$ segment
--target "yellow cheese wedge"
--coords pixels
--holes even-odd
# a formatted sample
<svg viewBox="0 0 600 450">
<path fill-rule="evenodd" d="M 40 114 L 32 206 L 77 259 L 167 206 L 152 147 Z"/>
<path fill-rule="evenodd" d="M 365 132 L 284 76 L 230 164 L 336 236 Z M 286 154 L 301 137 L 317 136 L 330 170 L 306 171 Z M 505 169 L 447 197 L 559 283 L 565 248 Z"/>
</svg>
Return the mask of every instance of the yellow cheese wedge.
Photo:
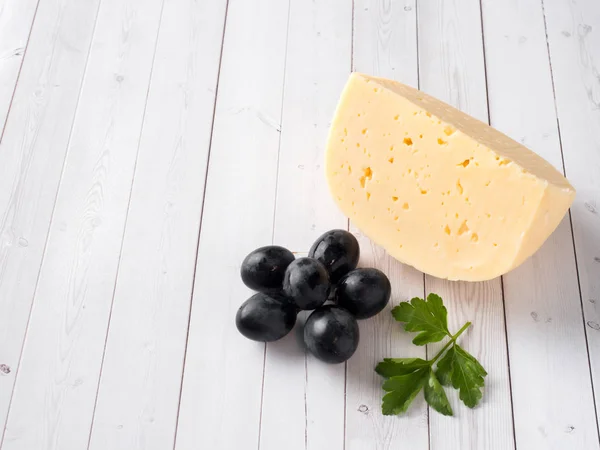
<svg viewBox="0 0 600 450">
<path fill-rule="evenodd" d="M 518 266 L 538 249 L 559 224 L 574 199 L 575 190 L 553 166 L 539 156 L 493 128 L 424 93 L 394 81 L 354 73 L 350 77 L 340 100 L 331 128 L 327 146 L 326 172 L 331 192 L 338 205 L 357 227 L 395 258 L 424 272 L 441 278 L 472 281 L 488 280 L 503 274 Z"/>
</svg>

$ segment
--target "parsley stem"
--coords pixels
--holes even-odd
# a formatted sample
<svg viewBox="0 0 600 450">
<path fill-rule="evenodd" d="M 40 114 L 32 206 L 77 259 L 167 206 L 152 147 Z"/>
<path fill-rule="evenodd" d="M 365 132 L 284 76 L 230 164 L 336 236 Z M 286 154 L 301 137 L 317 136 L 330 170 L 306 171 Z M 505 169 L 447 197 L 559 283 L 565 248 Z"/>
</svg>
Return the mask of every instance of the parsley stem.
<svg viewBox="0 0 600 450">
<path fill-rule="evenodd" d="M 471 322 L 468 322 L 463 325 L 463 326 L 456 334 L 451 337 L 452 340 L 454 341 L 467 329 L 471 326 Z"/>
<path fill-rule="evenodd" d="M 463 326 L 458 332 L 453 335 L 450 335 L 450 339 L 444 346 L 430 362 L 432 366 L 447 349 L 450 345 L 454 344 L 460 335 L 467 329 L 471 326 L 471 322 L 466 322 Z"/>
</svg>

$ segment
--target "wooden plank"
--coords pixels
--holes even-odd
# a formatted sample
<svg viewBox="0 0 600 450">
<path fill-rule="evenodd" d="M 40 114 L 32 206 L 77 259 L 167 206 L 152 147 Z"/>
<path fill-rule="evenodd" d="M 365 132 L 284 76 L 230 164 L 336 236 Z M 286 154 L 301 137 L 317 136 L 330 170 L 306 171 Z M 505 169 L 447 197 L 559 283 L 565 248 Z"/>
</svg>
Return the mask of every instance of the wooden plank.
<svg viewBox="0 0 600 450">
<path fill-rule="evenodd" d="M 459 401 L 456 391 L 452 391 L 450 398 L 456 418 L 447 417 L 430 410 L 430 425 L 431 447 L 437 449 L 483 448 L 504 450 L 514 447 L 506 341 L 503 313 L 502 291 L 500 279 L 479 283 L 450 282 L 426 276 L 426 291 L 437 293 L 443 298 L 448 309 L 450 330 L 455 332 L 468 320 L 474 324 L 461 340 L 461 344 L 481 362 L 488 372 L 483 403 L 481 407 L 470 410 Z M 419 3 L 418 15 L 420 87 L 427 92 L 484 121 L 488 120 L 484 58 L 479 4 L 476 0 L 464 1 L 437 0 Z M 439 351 L 440 345 L 432 345 L 427 351 L 432 358 Z"/>
<path fill-rule="evenodd" d="M 361 267 L 376 267 L 387 275 L 392 286 L 392 296 L 389 306 L 377 316 L 359 322 L 361 337 L 360 345 L 352 359 L 348 361 L 347 384 L 347 403 L 346 448 L 350 450 L 408 448 L 412 450 L 423 450 L 429 448 L 427 405 L 421 395 L 416 399 L 408 412 L 400 417 L 382 415 L 381 410 L 382 397 L 384 393 L 381 387 L 383 379 L 373 371 L 378 362 L 387 357 L 418 357 L 425 358 L 425 348 L 415 346 L 411 343 L 412 337 L 403 331 L 402 326 L 392 319 L 391 308 L 414 297 L 423 297 L 423 274 L 415 269 L 404 265 L 391 257 L 380 247 L 374 244 L 352 226 L 351 230 L 357 237 L 361 247 Z"/>
<path fill-rule="evenodd" d="M 164 8 L 128 215 L 109 331 L 89 449 L 164 449 L 173 447 L 180 390 L 203 195 L 226 6 L 226 1 L 204 2 L 166 0 Z"/>
<path fill-rule="evenodd" d="M 0 146 L 0 343 L 0 364 L 3 368 L 0 378 L 0 430 L 4 430 L 11 396 L 47 237 L 71 128 L 74 117 L 98 8 L 98 0 L 75 2 L 64 0 L 47 0 L 41 3 L 28 46 L 28 58 L 24 61 L 10 114 Z M 12 42 L 8 37 L 5 42 L 3 33 L 13 28 L 0 26 L 0 46 Z M 14 2 L 5 2 L 2 16 L 15 9 L 6 9 Z M 19 0 L 19 9 L 29 2 Z M 0 81 L 0 89 L 7 87 Z"/>
<path fill-rule="evenodd" d="M 351 59 L 352 7 L 350 2 L 339 0 L 324 2 L 307 2 L 303 0 L 292 0 L 290 5 L 282 125 L 274 232 L 274 242 L 288 247 L 293 251 L 306 252 L 319 235 L 331 229 L 347 228 L 347 221 L 330 198 L 323 167 L 325 144 L 330 123 L 341 91 L 350 72 Z M 302 328 L 299 324 L 296 329 L 282 340 L 267 345 L 260 443 L 260 448 L 266 450 L 291 449 L 343 449 L 344 443 L 345 364 L 328 365 L 305 353 L 302 337 Z"/>
<path fill-rule="evenodd" d="M 563 155 L 566 174 L 577 190 L 577 196 L 571 209 L 571 213 L 581 295 L 583 302 L 585 325 L 596 398 L 596 410 L 599 406 L 598 389 L 600 389 L 600 304 L 600 80 L 600 4 L 592 0 L 573 2 L 558 0 L 543 2 L 556 99 L 556 105 L 561 134 Z M 588 427 L 585 432 L 590 440 L 591 448 L 595 448 L 591 435 L 592 431 Z M 560 341 L 561 348 L 571 341 L 570 337 Z M 564 336 L 567 332 L 571 337 L 572 330 L 562 329 Z M 575 332 L 580 335 L 579 329 L 573 325 Z M 570 344 L 563 353 L 569 352 Z"/>
<path fill-rule="evenodd" d="M 385 357 L 425 357 L 425 348 L 414 346 L 411 342 L 412 337 L 402 331 L 402 327 L 392 319 L 390 312 L 392 307 L 415 296 L 422 297 L 424 289 L 423 274 L 389 256 L 351 225 L 351 230 L 358 237 L 361 248 L 361 266 L 378 268 L 388 275 L 392 286 L 392 298 L 388 307 L 382 313 L 368 320 L 360 321 L 361 341 L 356 353 L 348 363 L 347 375 L 346 446 L 349 450 L 371 448 L 385 449 L 408 448 L 416 450 L 429 449 L 427 409 L 424 401 L 418 399 L 402 419 L 381 415 L 382 379 L 374 371 L 375 365 Z M 355 3 L 353 61 L 356 71 L 387 77 L 417 87 L 418 83 L 416 19 L 416 2 L 399 3 L 388 0 L 362 0 Z"/>
<path fill-rule="evenodd" d="M 288 3 L 277 0 L 230 0 L 228 10 L 203 217 L 200 239 L 176 445 L 177 449 L 215 448 L 222 449 L 255 448 L 258 444 L 265 345 L 247 340 L 236 330 L 234 318 L 238 307 L 251 294 L 239 278 L 240 265 L 245 255 L 256 248 L 271 242 L 272 236 L 283 85 L 288 11 Z"/>
<path fill-rule="evenodd" d="M 8 420 L 3 450 L 36 448 L 70 450 L 85 448 L 88 442 L 92 415 L 128 204 L 161 11 L 162 0 L 104 0 L 100 8 L 84 83 L 68 149 L 69 153 L 63 173 L 35 298 L 35 303 Z"/>
<path fill-rule="evenodd" d="M 9 112 L 19 75 L 22 66 L 38 4 L 38 0 L 4 0 L 0 5 L 0 136 L 2 136 L 7 117 Z"/>
</svg>

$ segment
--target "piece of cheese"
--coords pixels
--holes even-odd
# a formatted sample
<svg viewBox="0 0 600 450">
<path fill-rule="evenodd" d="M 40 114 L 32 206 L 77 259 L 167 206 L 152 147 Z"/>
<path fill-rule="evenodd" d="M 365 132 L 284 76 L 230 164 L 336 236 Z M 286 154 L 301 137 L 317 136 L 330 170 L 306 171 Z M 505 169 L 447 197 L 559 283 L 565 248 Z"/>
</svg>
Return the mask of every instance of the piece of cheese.
<svg viewBox="0 0 600 450">
<path fill-rule="evenodd" d="M 575 191 L 566 179 L 547 161 L 493 128 L 422 92 L 394 81 L 353 73 L 341 97 L 331 128 L 326 153 L 326 172 L 331 192 L 338 205 L 357 227 L 395 258 L 433 276 L 454 280 L 478 281 L 492 279 L 518 266 L 538 249 L 558 225 L 574 199 Z"/>
</svg>

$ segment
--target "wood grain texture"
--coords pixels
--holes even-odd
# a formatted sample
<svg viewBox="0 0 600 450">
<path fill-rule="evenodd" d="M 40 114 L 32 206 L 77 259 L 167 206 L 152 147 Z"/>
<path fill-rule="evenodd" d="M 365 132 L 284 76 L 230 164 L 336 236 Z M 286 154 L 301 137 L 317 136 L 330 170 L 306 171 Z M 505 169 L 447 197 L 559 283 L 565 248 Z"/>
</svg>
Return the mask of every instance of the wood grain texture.
<svg viewBox="0 0 600 450">
<path fill-rule="evenodd" d="M 504 287 L 517 446 L 526 448 L 571 449 L 598 449 L 598 440 L 592 391 L 589 373 L 570 223 L 567 216 L 542 248 L 521 266 L 504 277 Z M 488 77 L 491 121 L 493 125 L 527 145 L 562 171 L 561 150 L 556 118 L 542 7 L 541 3 L 521 2 L 485 2 L 483 10 L 486 52 L 496 57 L 488 58 Z M 533 374 L 539 374 L 535 383 L 531 382 Z"/>
<path fill-rule="evenodd" d="M 551 65 L 555 91 L 557 112 L 561 135 L 564 163 L 566 175 L 577 190 L 577 196 L 571 208 L 571 214 L 584 317 L 596 398 L 596 411 L 599 405 L 598 391 L 600 387 L 600 259 L 600 19 L 600 4 L 592 0 L 574 1 L 543 1 Z M 591 431 L 588 427 L 585 434 L 591 438 Z M 566 344 L 570 340 L 563 340 L 562 345 Z"/>
<path fill-rule="evenodd" d="M 288 247 L 293 251 L 308 251 L 313 242 L 324 232 L 333 229 L 346 228 L 347 220 L 336 207 L 329 194 L 323 166 L 325 145 L 330 124 L 338 99 L 334 93 L 340 93 L 350 72 L 351 62 L 352 5 L 345 0 L 334 0 L 326 2 L 307 2 L 303 0 L 292 0 L 290 5 L 281 137 L 274 230 L 274 243 Z M 326 449 L 343 450 L 344 444 L 345 364 L 328 365 L 304 353 L 301 322 L 294 331 L 280 341 L 267 344 L 260 448 L 266 450 Z M 309 314 L 303 313 L 299 322 Z"/>
<path fill-rule="evenodd" d="M 388 307 L 381 313 L 371 319 L 360 321 L 361 341 L 356 353 L 347 363 L 346 438 L 346 448 L 350 450 L 407 448 L 418 450 L 429 448 L 427 407 L 422 397 L 415 401 L 408 413 L 401 418 L 381 415 L 382 379 L 374 371 L 375 365 L 385 357 L 425 357 L 425 348 L 413 346 L 410 335 L 402 331 L 402 326 L 393 320 L 390 312 L 392 307 L 415 296 L 422 297 L 424 289 L 423 274 L 398 262 L 351 225 L 351 230 L 358 238 L 361 248 L 361 266 L 378 268 L 388 275 L 392 286 L 392 298 Z M 353 59 L 355 71 L 391 78 L 418 87 L 416 27 L 416 6 L 414 2 L 401 3 L 388 0 L 363 0 L 355 2 Z"/>
<path fill-rule="evenodd" d="M 38 4 L 38 0 L 3 0 L 0 4 L 0 136 L 2 135 L 19 76 Z"/>
<path fill-rule="evenodd" d="M 383 379 L 373 371 L 378 362 L 387 357 L 426 357 L 424 347 L 417 347 L 411 343 L 412 336 L 403 331 L 402 325 L 392 319 L 391 309 L 400 302 L 409 300 L 414 297 L 423 297 L 424 282 L 422 273 L 393 259 L 380 247 L 374 244 L 355 228 L 351 227 L 361 246 L 361 267 L 374 267 L 384 272 L 388 277 L 392 286 L 392 295 L 389 305 L 378 315 L 369 319 L 359 321 L 361 337 L 360 345 L 355 354 L 348 362 L 347 383 L 347 403 L 346 448 L 350 450 L 407 448 L 413 450 L 424 450 L 429 448 L 428 427 L 428 409 L 422 394 L 417 397 L 407 413 L 399 417 L 381 415 L 381 404 L 384 393 L 381 387 Z"/>
<path fill-rule="evenodd" d="M 0 446 L 1 450 L 208 449 L 370 450 L 521 449 L 600 450 L 597 412 L 600 364 L 600 4 L 597 0 L 326 0 L 0 0 Z M 391 304 L 379 316 L 362 322 L 360 347 L 347 365 L 328 366 L 305 354 L 301 346 L 302 323 L 284 340 L 267 346 L 241 338 L 233 323 L 237 308 L 251 293 L 239 280 L 240 262 L 249 251 L 274 241 L 304 256 L 314 239 L 329 228 L 346 228 L 347 222 L 330 199 L 322 167 L 327 130 L 340 92 L 351 69 L 412 84 L 499 128 L 563 169 L 579 192 L 570 213 L 537 254 L 503 278 L 484 283 L 455 283 L 428 277 L 395 261 L 352 226 L 362 248 L 361 266 L 377 267 L 387 273 L 394 288 Z M 403 417 L 381 416 L 381 379 L 372 369 L 382 357 L 431 356 L 441 346 L 415 347 L 388 312 L 397 303 L 423 294 L 424 288 L 445 298 L 452 331 L 470 319 L 474 324 L 459 341 L 489 370 L 482 405 L 470 411 L 449 391 L 456 418 L 448 418 L 428 409 L 421 395 Z"/>
<path fill-rule="evenodd" d="M 269 244 L 272 239 L 284 75 L 285 49 L 287 29 L 288 3 L 277 0 L 230 0 L 227 15 L 203 218 L 198 253 L 191 317 L 176 445 L 177 449 L 209 448 L 213 449 L 256 448 L 258 444 L 265 345 L 245 339 L 235 328 L 235 315 L 238 308 L 251 294 L 239 278 L 240 265 L 246 254 L 258 247 Z"/>
<path fill-rule="evenodd" d="M 203 195 L 226 5 L 226 1 L 204 2 L 166 0 L 162 18 L 125 233 L 99 391 L 89 449 L 164 449 L 173 447 L 178 407 Z"/>
<path fill-rule="evenodd" d="M 64 0 L 47 0 L 41 3 L 28 46 L 28 57 L 24 62 L 0 147 L 0 362 L 4 369 L 0 378 L 0 441 L 5 424 L 41 263 L 48 233 L 73 119 L 76 109 L 98 7 L 98 0 L 75 2 Z M 3 2 L 2 20 L 21 20 L 14 16 L 6 18 L 5 14 L 17 12 L 11 6 L 15 2 Z M 0 46 L 14 41 L 0 37 Z M 12 28 L 4 28 L 0 24 L 0 36 Z M 7 87 L 0 81 L 0 89 Z M 24 0 L 19 8 L 29 3 Z"/>
<path fill-rule="evenodd" d="M 417 9 L 416 1 L 400 2 L 392 0 L 356 0 L 354 12 L 353 47 L 353 70 L 397 80 L 416 88 L 418 87 L 418 81 Z"/>
<path fill-rule="evenodd" d="M 451 393 L 450 399 L 456 418 L 445 417 L 430 410 L 430 429 L 431 447 L 437 449 L 483 448 L 488 449 L 509 449 L 514 447 L 513 427 L 501 284 L 500 279 L 479 283 L 451 282 L 426 276 L 426 291 L 437 293 L 443 298 L 448 309 L 450 330 L 456 332 L 465 322 L 470 321 L 474 324 L 462 339 L 461 344 L 480 361 L 488 372 L 482 406 L 472 410 L 467 408 L 459 401 L 455 391 Z M 479 3 L 475 0 L 466 1 L 441 0 L 420 3 L 418 12 L 420 88 L 485 122 L 488 118 L 484 58 Z M 429 346 L 428 351 L 430 357 L 434 356 L 440 348 L 440 344 Z"/>
<path fill-rule="evenodd" d="M 99 374 L 133 174 L 160 18 L 162 0 L 102 1 L 85 79 L 68 149 L 68 153 L 35 297 L 35 301 L 6 430 L 3 449 L 81 449 L 87 446 Z"/>
</svg>

